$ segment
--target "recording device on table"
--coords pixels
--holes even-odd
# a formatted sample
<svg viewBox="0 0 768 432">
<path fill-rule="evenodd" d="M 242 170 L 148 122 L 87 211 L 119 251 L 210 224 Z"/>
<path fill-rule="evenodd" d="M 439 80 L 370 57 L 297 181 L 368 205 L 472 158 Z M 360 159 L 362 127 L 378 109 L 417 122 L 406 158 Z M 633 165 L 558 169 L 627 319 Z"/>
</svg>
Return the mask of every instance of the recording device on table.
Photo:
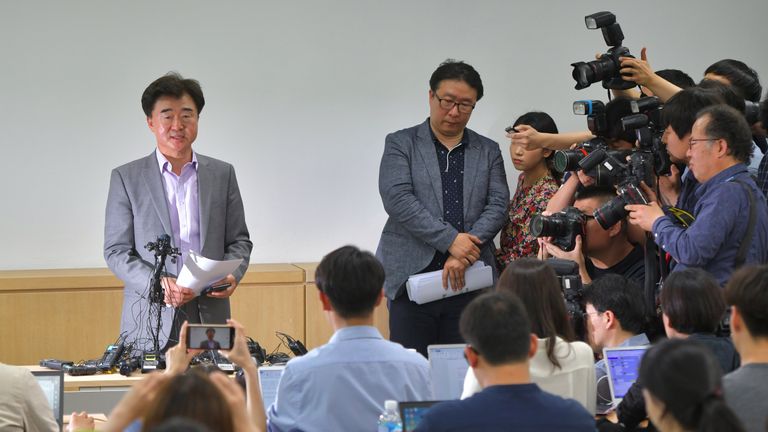
<svg viewBox="0 0 768 432">
<path fill-rule="evenodd" d="M 102 357 L 99 361 L 97 365 L 101 371 L 109 371 L 115 368 L 126 350 L 125 337 L 125 333 L 123 333 L 114 344 L 108 345 Z"/>
<path fill-rule="evenodd" d="M 610 12 L 604 11 L 585 16 L 585 24 L 588 29 L 601 29 L 605 42 L 610 48 L 596 60 L 585 62 L 578 62 L 572 63 L 573 69 L 572 75 L 576 83 L 575 89 L 580 90 L 588 87 L 593 83 L 602 81 L 603 88 L 616 90 L 629 89 L 635 87 L 636 83 L 622 79 L 620 72 L 621 66 L 620 57 L 633 57 L 628 48 L 622 46 L 624 36 L 620 26 L 616 21 L 615 15 Z"/>
<path fill-rule="evenodd" d="M 306 348 L 302 342 L 291 337 L 291 336 L 281 332 L 276 332 L 277 336 L 285 346 L 289 348 L 294 355 L 298 357 L 304 355 L 308 352 Z"/>
<path fill-rule="evenodd" d="M 40 366 L 54 370 L 62 370 L 66 367 L 72 366 L 75 362 L 65 360 L 55 359 L 42 359 L 39 363 Z"/>
</svg>

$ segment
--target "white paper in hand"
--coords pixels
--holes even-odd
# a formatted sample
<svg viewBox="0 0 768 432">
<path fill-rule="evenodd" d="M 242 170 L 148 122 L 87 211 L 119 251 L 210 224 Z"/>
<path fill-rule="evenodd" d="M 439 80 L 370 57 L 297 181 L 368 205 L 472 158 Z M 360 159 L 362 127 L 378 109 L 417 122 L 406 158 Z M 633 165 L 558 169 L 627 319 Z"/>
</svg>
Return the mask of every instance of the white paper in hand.
<svg viewBox="0 0 768 432">
<path fill-rule="evenodd" d="M 442 270 L 414 275 L 410 276 L 406 284 L 406 288 L 410 299 L 418 304 L 422 304 L 465 293 L 493 286 L 493 276 L 492 267 L 485 265 L 482 261 L 478 261 L 465 270 L 465 285 L 461 290 L 453 291 L 450 287 L 450 280 L 448 289 L 444 289 L 442 285 Z"/>
<path fill-rule="evenodd" d="M 192 251 L 190 251 L 184 263 L 184 265 L 176 281 L 177 285 L 190 288 L 198 297 L 203 289 L 222 279 L 237 269 L 243 260 L 241 259 L 236 259 L 224 261 L 218 261 L 206 258 Z"/>
</svg>

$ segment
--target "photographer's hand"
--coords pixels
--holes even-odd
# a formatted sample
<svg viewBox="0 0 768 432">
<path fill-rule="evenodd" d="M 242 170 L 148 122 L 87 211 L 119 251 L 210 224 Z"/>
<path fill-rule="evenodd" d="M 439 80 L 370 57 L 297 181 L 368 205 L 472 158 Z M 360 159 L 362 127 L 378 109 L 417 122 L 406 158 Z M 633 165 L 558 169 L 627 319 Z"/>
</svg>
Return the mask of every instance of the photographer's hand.
<svg viewBox="0 0 768 432">
<path fill-rule="evenodd" d="M 644 230 L 650 232 L 652 231 L 652 226 L 657 219 L 666 215 L 656 202 L 652 202 L 647 205 L 641 204 L 629 205 L 625 206 L 625 210 L 629 211 L 628 220 L 631 224 L 639 226 Z"/>
<path fill-rule="evenodd" d="M 641 56 L 640 60 L 629 57 L 620 57 L 621 67 L 620 72 L 624 79 L 635 82 L 645 87 L 649 90 L 663 102 L 667 102 L 672 96 L 682 89 L 657 75 L 651 68 L 647 60 L 646 49 L 644 46 L 641 51 Z"/>
<path fill-rule="evenodd" d="M 188 323 L 184 320 L 179 333 L 179 343 L 168 350 L 166 354 L 167 367 L 165 373 L 169 375 L 178 375 L 184 373 L 187 369 L 193 357 L 204 350 L 197 349 L 187 349 L 186 345 L 187 341 Z"/>
<path fill-rule="evenodd" d="M 657 196 L 655 191 L 644 182 L 646 181 L 641 181 L 640 186 L 640 188 L 647 199 L 648 202 L 657 201 L 658 201 Z"/>
<path fill-rule="evenodd" d="M 575 239 L 575 246 L 573 250 L 569 251 L 565 251 L 550 242 L 549 239 L 542 239 L 544 245 L 548 254 L 559 259 L 569 260 L 577 263 L 581 279 L 583 283 L 591 283 L 591 279 L 586 271 L 585 258 L 582 249 L 582 235 L 577 235 Z"/>
<path fill-rule="evenodd" d="M 641 50 L 641 57 L 640 59 L 629 57 L 620 57 L 621 65 L 620 73 L 623 79 L 635 82 L 639 85 L 646 86 L 657 76 L 652 69 L 647 60 L 646 49 L 644 46 Z"/>
<path fill-rule="evenodd" d="M 519 132 L 513 133 L 508 133 L 506 136 L 511 139 L 511 143 L 518 144 L 527 150 L 542 148 L 553 150 L 560 150 L 569 148 L 571 145 L 588 140 L 594 137 L 590 131 L 565 132 L 556 134 L 539 132 L 534 128 L 528 125 L 521 124 L 515 127 Z"/>
<path fill-rule="evenodd" d="M 659 176 L 658 178 L 659 190 L 663 204 L 672 206 L 676 205 L 680 192 L 681 180 L 681 174 L 676 165 L 672 164 L 670 168 L 670 174 L 667 176 Z"/>
<path fill-rule="evenodd" d="M 576 176 L 581 184 L 585 187 L 593 186 L 596 182 L 594 178 L 584 173 L 583 170 L 579 170 L 577 171 L 576 172 Z"/>
</svg>

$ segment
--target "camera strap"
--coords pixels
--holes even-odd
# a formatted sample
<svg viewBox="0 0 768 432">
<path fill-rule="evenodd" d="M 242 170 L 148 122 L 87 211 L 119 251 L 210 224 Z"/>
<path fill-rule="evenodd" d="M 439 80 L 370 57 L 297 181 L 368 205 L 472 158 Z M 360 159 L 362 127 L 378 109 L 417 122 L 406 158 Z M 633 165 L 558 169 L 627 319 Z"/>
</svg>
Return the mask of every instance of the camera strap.
<svg viewBox="0 0 768 432">
<path fill-rule="evenodd" d="M 663 206 L 662 209 L 666 215 L 670 216 L 677 224 L 682 226 L 683 228 L 687 228 L 695 221 L 695 217 L 690 213 L 682 209 L 672 206 Z"/>
<path fill-rule="evenodd" d="M 741 185 L 747 194 L 748 195 L 750 211 L 747 229 L 738 250 L 734 263 L 734 270 L 740 268 L 745 263 L 748 251 L 754 231 L 756 223 L 756 207 L 754 201 L 755 199 L 751 189 L 747 184 L 737 179 L 733 179 L 732 181 Z"/>
</svg>

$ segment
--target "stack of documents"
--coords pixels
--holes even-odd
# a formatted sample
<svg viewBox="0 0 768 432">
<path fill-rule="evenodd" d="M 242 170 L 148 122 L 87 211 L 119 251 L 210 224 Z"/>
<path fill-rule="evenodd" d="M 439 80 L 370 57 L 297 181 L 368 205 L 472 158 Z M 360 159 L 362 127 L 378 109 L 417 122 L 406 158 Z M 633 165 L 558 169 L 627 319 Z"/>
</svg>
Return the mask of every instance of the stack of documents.
<svg viewBox="0 0 768 432">
<path fill-rule="evenodd" d="M 445 289 L 442 284 L 442 270 L 414 275 L 410 276 L 406 284 L 406 288 L 410 299 L 418 304 L 422 304 L 465 293 L 493 286 L 493 273 L 492 268 L 481 261 L 477 261 L 473 265 L 466 269 L 464 277 L 465 281 L 465 286 L 461 289 L 455 292 L 450 286 L 450 280 L 448 283 L 449 287 Z"/>
<path fill-rule="evenodd" d="M 206 258 L 192 251 L 190 251 L 184 263 L 184 265 L 176 281 L 178 285 L 192 289 L 196 295 L 200 295 L 201 291 L 213 283 L 222 279 L 233 272 L 239 267 L 243 260 L 241 259 L 236 259 L 224 261 L 219 261 Z"/>
</svg>

